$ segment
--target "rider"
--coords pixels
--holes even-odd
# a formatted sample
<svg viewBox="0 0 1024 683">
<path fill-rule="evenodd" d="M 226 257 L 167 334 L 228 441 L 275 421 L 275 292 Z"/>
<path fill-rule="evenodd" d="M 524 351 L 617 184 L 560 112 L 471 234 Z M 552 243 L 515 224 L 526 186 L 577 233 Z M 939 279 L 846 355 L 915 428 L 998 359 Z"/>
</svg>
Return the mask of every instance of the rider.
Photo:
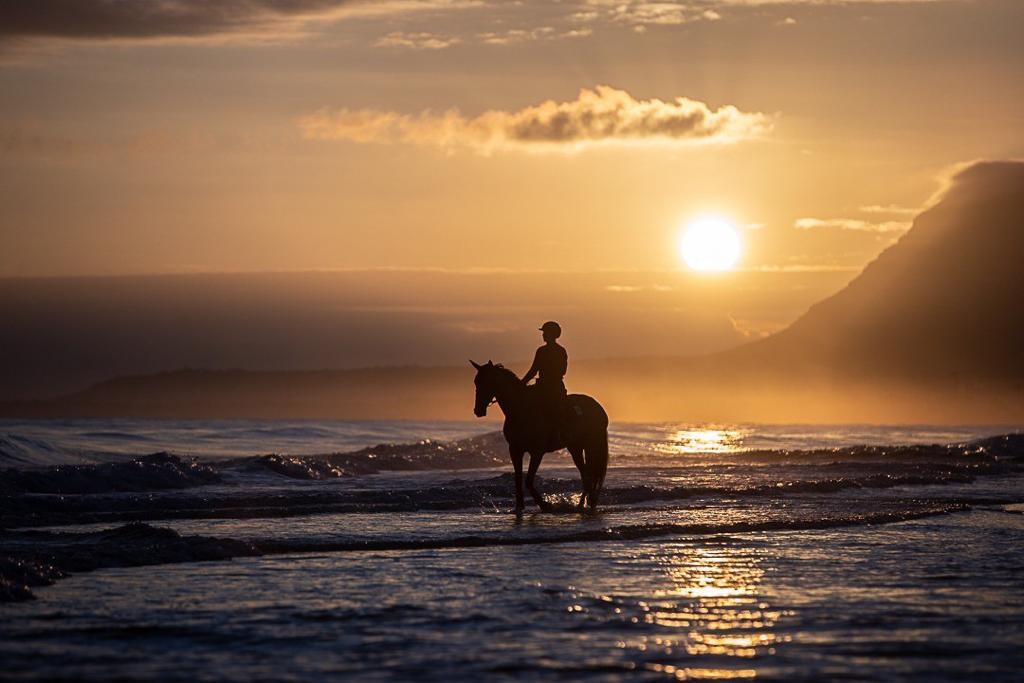
<svg viewBox="0 0 1024 683">
<path fill-rule="evenodd" d="M 567 394 L 563 379 L 567 370 L 568 358 L 566 350 L 555 341 L 561 336 L 561 327 L 557 322 L 547 321 L 539 328 L 546 344 L 538 348 L 532 365 L 522 380 L 525 385 L 537 375 L 535 391 L 543 408 L 543 415 L 549 419 L 554 418 L 550 427 L 557 427 L 562 418 L 564 400 Z"/>
</svg>

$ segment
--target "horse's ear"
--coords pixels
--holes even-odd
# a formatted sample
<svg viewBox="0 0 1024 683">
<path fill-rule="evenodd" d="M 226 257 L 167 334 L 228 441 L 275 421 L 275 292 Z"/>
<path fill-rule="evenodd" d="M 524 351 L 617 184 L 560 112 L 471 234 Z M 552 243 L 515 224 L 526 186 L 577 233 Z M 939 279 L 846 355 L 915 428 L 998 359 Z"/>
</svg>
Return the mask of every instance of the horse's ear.
<svg viewBox="0 0 1024 683">
<path fill-rule="evenodd" d="M 471 359 L 469 361 L 474 368 L 479 371 L 482 367 L 481 365 L 475 362 Z"/>
<path fill-rule="evenodd" d="M 488 360 L 487 366 L 489 367 L 493 367 L 494 364 L 493 363 L 491 360 Z"/>
</svg>

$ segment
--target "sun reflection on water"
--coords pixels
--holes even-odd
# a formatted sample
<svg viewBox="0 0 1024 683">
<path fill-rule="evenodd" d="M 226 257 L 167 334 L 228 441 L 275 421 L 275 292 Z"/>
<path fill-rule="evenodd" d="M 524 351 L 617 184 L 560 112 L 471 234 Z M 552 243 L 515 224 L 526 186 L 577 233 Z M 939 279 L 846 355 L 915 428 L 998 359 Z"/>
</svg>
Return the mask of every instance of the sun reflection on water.
<svg viewBox="0 0 1024 683">
<path fill-rule="evenodd" d="M 763 652 L 772 653 L 776 637 L 771 631 L 781 614 L 759 599 L 756 593 L 765 571 L 760 567 L 760 558 L 746 549 L 740 554 L 726 545 L 711 547 L 692 546 L 683 554 L 674 553 L 666 558 L 666 570 L 673 585 L 656 595 L 683 600 L 664 602 L 665 608 L 651 615 L 656 623 L 689 629 L 683 646 L 689 655 L 707 654 L 749 658 Z"/>
<path fill-rule="evenodd" d="M 725 454 L 745 451 L 744 439 L 751 431 L 747 429 L 733 428 L 726 428 L 713 426 L 678 428 L 669 435 L 666 441 L 660 448 L 663 452 L 674 454 Z"/>
<path fill-rule="evenodd" d="M 653 632 L 619 643 L 620 648 L 638 653 L 639 665 L 649 671 L 679 680 L 754 678 L 758 671 L 751 667 L 754 661 L 775 654 L 776 646 L 790 638 L 776 632 L 777 622 L 791 613 L 773 607 L 764 597 L 761 584 L 766 572 L 760 551 L 755 548 L 712 542 L 699 544 L 673 543 L 662 547 L 657 555 L 647 555 L 645 560 L 655 562 L 664 572 L 665 580 L 660 587 L 636 600 L 632 623 L 652 628 Z"/>
</svg>

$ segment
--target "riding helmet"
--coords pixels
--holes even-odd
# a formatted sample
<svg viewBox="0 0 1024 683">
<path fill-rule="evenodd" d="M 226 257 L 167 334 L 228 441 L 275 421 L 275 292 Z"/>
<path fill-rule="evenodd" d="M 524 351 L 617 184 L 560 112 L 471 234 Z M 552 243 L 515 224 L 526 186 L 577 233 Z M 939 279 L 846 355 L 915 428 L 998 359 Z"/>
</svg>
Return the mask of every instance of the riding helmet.
<svg viewBox="0 0 1024 683">
<path fill-rule="evenodd" d="M 555 338 L 560 337 L 562 331 L 560 326 L 557 322 L 551 321 L 547 321 L 541 326 L 540 331 L 546 332 L 550 330 L 553 334 Z"/>
</svg>

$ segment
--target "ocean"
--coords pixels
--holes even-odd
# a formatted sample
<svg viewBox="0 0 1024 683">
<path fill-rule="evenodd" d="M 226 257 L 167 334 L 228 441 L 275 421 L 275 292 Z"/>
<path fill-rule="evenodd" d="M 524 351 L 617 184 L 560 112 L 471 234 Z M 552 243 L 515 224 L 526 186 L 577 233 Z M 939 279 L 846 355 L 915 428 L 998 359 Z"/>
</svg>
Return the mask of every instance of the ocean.
<svg viewBox="0 0 1024 683">
<path fill-rule="evenodd" d="M 567 453 L 545 455 L 538 484 L 557 512 L 513 514 L 513 481 L 498 423 L 81 420 L 0 420 L 0 657 L 3 679 L 152 680 L 593 680 L 597 681 L 750 678 L 773 680 L 1019 680 L 1024 669 L 1024 435 L 1014 428 L 839 425 L 612 424 L 610 467 L 597 513 L 575 512 L 580 479 Z"/>
</svg>

